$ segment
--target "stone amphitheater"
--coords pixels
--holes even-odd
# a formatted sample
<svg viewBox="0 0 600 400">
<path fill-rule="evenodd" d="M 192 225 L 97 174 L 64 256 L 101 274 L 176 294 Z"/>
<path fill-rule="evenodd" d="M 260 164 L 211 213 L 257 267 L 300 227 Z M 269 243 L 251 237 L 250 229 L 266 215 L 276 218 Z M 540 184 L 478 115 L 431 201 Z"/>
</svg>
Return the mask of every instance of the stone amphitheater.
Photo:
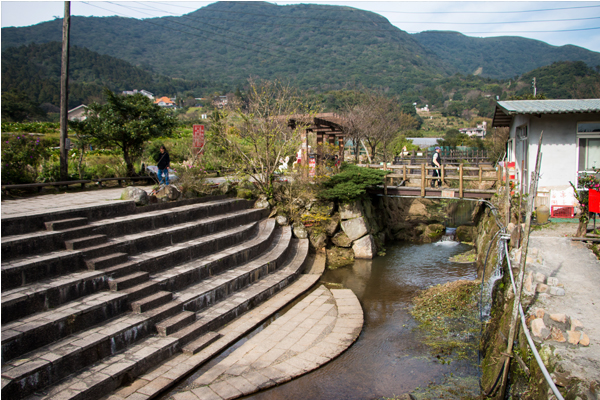
<svg viewBox="0 0 600 400">
<path fill-rule="evenodd" d="M 2 399 L 148 399 L 160 396 L 203 364 L 227 348 L 315 285 L 324 268 L 312 268 L 308 239 L 294 239 L 289 226 L 278 227 L 265 209 L 255 209 L 250 201 L 223 197 L 200 198 L 136 207 L 133 201 L 116 201 L 121 191 L 112 190 L 93 193 L 51 195 L 2 202 Z M 218 398 L 232 398 L 283 382 L 333 359 L 325 350 L 321 362 L 313 363 L 312 367 L 281 374 L 233 396 L 226 393 Z M 355 340 L 362 326 L 361 306 L 355 301 L 360 317 L 335 351 L 339 354 Z M 336 321 L 328 321 L 331 331 Z"/>
</svg>

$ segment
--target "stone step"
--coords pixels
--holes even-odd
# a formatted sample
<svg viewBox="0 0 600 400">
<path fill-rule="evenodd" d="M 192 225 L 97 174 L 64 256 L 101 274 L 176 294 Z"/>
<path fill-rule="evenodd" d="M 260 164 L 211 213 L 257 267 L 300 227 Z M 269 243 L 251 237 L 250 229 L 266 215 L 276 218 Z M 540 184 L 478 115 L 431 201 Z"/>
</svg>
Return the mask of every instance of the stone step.
<svg viewBox="0 0 600 400">
<path fill-rule="evenodd" d="M 9 366 L 3 373 L 2 395 L 12 399 L 22 398 L 29 394 L 44 389 L 48 394 L 35 398 L 52 399 L 79 399 L 94 400 L 106 395 L 120 384 L 127 382 L 167 359 L 188 344 L 196 340 L 201 334 L 214 331 L 244 312 L 259 304 L 283 288 L 297 277 L 302 269 L 308 250 L 308 240 L 292 240 L 292 253 L 287 264 L 281 269 L 263 279 L 205 310 L 198 315 L 201 319 L 166 338 L 151 337 L 137 343 L 120 354 L 105 358 L 84 370 L 80 363 L 87 363 L 89 358 L 81 357 L 82 351 L 74 350 L 53 357 L 47 353 L 29 354 L 26 362 Z M 127 323 L 121 317 L 97 332 L 111 337 L 110 343 L 115 343 L 114 349 L 122 350 L 126 338 L 133 336 L 132 325 L 138 329 L 137 340 L 143 340 L 142 333 L 147 332 L 147 328 L 141 319 L 145 317 L 147 322 L 152 318 L 145 314 L 130 314 L 128 318 L 141 318 Z M 67 342 L 82 345 L 87 349 L 96 349 L 94 355 L 101 354 L 99 344 L 105 339 L 100 336 L 94 336 L 92 330 L 79 335 L 88 339 L 85 343 Z M 76 360 L 80 371 L 73 373 L 71 366 L 61 370 L 65 358 Z M 55 387 L 43 389 L 50 384 Z M 72 374 L 61 382 L 57 381 Z M 46 358 L 54 360 L 45 363 Z M 129 328 L 122 328 L 126 324 Z"/>
<path fill-rule="evenodd" d="M 182 349 L 183 353 L 187 354 L 192 355 L 196 354 L 204 349 L 214 342 L 222 337 L 222 335 L 216 332 L 211 331 L 203 335 L 199 338 L 193 341 L 186 345 Z"/>
<path fill-rule="evenodd" d="M 89 327 L 91 323 L 101 323 L 103 316 L 106 320 L 129 310 L 129 304 L 160 291 L 160 283 L 155 281 L 148 281 L 123 290 L 106 297 L 106 303 L 102 304 L 97 301 L 97 296 L 88 297 L 62 307 L 58 310 L 43 312 L 24 319 L 16 320 L 12 323 L 2 327 L 2 348 L 3 360 L 9 360 L 66 335 Z M 179 253 L 183 253 L 188 259 L 207 253 L 209 249 L 225 247 L 229 243 L 238 242 L 254 231 L 259 229 L 259 224 L 255 223 L 224 232 L 220 232 L 207 238 L 199 239 L 181 246 L 158 250 L 145 254 L 136 261 L 136 268 L 153 268 L 163 267 L 169 261 L 182 258 Z M 265 222 L 261 226 L 275 227 L 272 222 Z M 227 249 L 222 253 L 228 253 Z"/>
<path fill-rule="evenodd" d="M 165 304 L 171 301 L 173 297 L 173 293 L 171 292 L 160 291 L 158 292 L 131 303 L 131 307 L 134 312 L 139 313 L 143 313 L 149 310 L 153 309 L 157 307 Z"/>
<path fill-rule="evenodd" d="M 128 260 L 129 256 L 127 253 L 114 253 L 92 259 L 87 259 L 85 262 L 89 270 L 100 270 L 112 267 L 116 265 L 124 263 Z"/>
<path fill-rule="evenodd" d="M 192 323 L 196 321 L 196 313 L 188 311 L 184 311 L 172 317 L 162 321 L 156 325 L 157 330 L 159 335 L 165 337 L 171 334 Z"/>
<path fill-rule="evenodd" d="M 236 268 L 208 278 L 179 292 L 177 298 L 179 301 L 183 302 L 186 310 L 197 312 L 223 299 L 241 289 L 248 286 L 264 277 L 283 265 L 286 260 L 291 249 L 290 243 L 291 237 L 291 231 L 290 227 L 284 227 L 281 231 L 277 239 L 276 246 L 265 254 Z"/>
<path fill-rule="evenodd" d="M 80 217 L 78 218 L 73 218 L 54 221 L 49 221 L 44 223 L 47 231 L 58 231 L 82 226 L 88 223 L 88 217 Z"/>
<path fill-rule="evenodd" d="M 108 280 L 106 276 L 103 272 L 93 271 L 87 272 L 79 272 L 40 282 L 30 286 L 18 288 L 2 292 L 1 308 L 2 324 L 39 312 L 58 307 L 66 303 L 108 288 Z"/>
<path fill-rule="evenodd" d="M 83 238 L 73 239 L 65 241 L 65 243 L 67 250 L 80 250 L 80 249 L 97 245 L 104 243 L 108 241 L 108 237 L 102 233 L 98 235 L 88 236 Z"/>
<path fill-rule="evenodd" d="M 2 291 L 8 290 L 32 284 L 42 280 L 49 279 L 57 276 L 69 274 L 78 271 L 84 271 L 86 268 L 82 254 L 78 251 L 60 251 L 42 255 L 36 255 L 21 259 L 2 262 L 1 267 L 1 283 Z"/>
<path fill-rule="evenodd" d="M 115 279 L 109 280 L 108 282 L 110 290 L 117 291 L 126 289 L 148 281 L 149 279 L 149 273 L 141 271 Z"/>
<path fill-rule="evenodd" d="M 65 241 L 76 239 L 79 237 L 100 234 L 104 234 L 110 237 L 117 237 L 156 229 L 200 219 L 250 208 L 252 204 L 246 200 L 236 199 L 226 199 L 206 201 L 199 198 L 185 200 L 186 205 L 175 205 L 182 202 L 157 204 L 141 208 L 132 208 L 133 213 L 127 214 L 122 213 L 126 208 L 121 207 L 117 213 L 111 212 L 110 207 L 100 212 L 82 214 L 87 218 L 94 221 L 83 227 L 72 228 L 61 231 L 47 231 L 43 222 L 56 221 L 58 217 L 68 215 L 62 214 L 43 214 L 29 222 L 39 224 L 42 231 L 36 232 L 8 234 L 2 236 L 2 260 L 14 259 L 25 254 L 37 254 L 65 249 Z M 4 233 L 5 223 L 12 226 L 15 221 L 3 218 L 2 228 Z M 20 229 L 7 229 L 7 231 L 17 231 Z M 82 209 L 74 212 L 74 214 L 81 213 Z M 72 214 L 68 216 L 72 220 Z"/>
<path fill-rule="evenodd" d="M 252 239 L 229 248 L 225 251 L 220 252 L 183 264 L 177 266 L 167 271 L 160 272 L 152 276 L 152 280 L 159 282 L 161 286 L 161 290 L 174 291 L 178 291 L 209 277 L 217 275 L 226 270 L 240 265 L 247 262 L 269 250 L 269 247 L 277 243 L 279 236 L 275 240 L 275 235 L 277 231 L 275 221 L 271 219 L 262 222 L 259 226 L 258 234 Z"/>
<path fill-rule="evenodd" d="M 59 251 L 41 256 L 32 256 L 24 259 L 2 262 L 2 290 L 10 289 L 54 276 L 87 268 L 83 261 L 101 257 L 115 253 L 126 253 L 131 256 L 151 248 L 158 248 L 188 241 L 196 237 L 209 237 L 216 232 L 232 232 L 233 228 L 243 225 L 247 228 L 252 229 L 249 225 L 259 220 L 265 216 L 264 210 L 241 210 L 228 215 L 211 218 L 205 221 L 188 223 L 176 227 L 155 230 L 146 234 L 128 235 L 115 239 L 111 239 L 108 243 L 83 249 L 79 251 Z M 234 238 L 223 238 L 215 244 L 218 248 L 213 249 L 214 246 L 199 242 L 202 248 L 195 248 L 193 257 L 188 257 L 192 252 L 181 251 L 181 247 L 174 248 L 171 254 L 180 257 L 176 260 L 170 260 L 169 266 L 188 261 L 193 258 L 209 254 L 218 249 L 233 245 L 239 235 Z M 164 265 L 154 265 L 151 270 L 155 271 L 167 269 Z M 67 263 L 62 261 L 67 258 L 71 260 Z"/>
</svg>

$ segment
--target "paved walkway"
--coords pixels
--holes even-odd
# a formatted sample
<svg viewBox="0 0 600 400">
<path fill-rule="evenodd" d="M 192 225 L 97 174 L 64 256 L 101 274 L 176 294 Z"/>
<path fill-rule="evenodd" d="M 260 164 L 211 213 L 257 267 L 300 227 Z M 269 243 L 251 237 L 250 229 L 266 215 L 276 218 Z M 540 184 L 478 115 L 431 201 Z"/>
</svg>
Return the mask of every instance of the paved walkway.
<svg viewBox="0 0 600 400">
<path fill-rule="evenodd" d="M 104 205 L 112 201 L 120 201 L 120 197 L 125 187 L 120 188 L 112 188 L 93 190 L 81 192 L 70 192 L 58 194 L 50 194 L 35 196 L 24 198 L 14 198 L 3 200 L 0 204 L 2 218 L 12 217 L 29 216 L 51 212 L 66 211 L 74 209 L 100 205 Z M 137 186 L 149 192 L 152 190 L 152 186 Z"/>
<path fill-rule="evenodd" d="M 335 358 L 344 351 L 358 338 L 363 324 L 363 312 L 358 300 L 350 289 L 329 290 L 322 285 L 298 304 L 197 379 L 190 388 L 173 396 L 174 400 L 217 400 L 238 398 L 288 381 L 315 369 Z"/>
</svg>

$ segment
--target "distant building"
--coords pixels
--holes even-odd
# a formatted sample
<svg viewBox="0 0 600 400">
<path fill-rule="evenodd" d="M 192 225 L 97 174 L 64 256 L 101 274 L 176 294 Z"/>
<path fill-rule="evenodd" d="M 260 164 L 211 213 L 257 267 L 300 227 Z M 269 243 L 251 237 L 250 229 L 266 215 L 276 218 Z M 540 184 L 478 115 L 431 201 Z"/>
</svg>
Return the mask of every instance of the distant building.
<svg viewBox="0 0 600 400">
<path fill-rule="evenodd" d="M 463 128 L 459 129 L 460 132 L 466 134 L 471 137 L 475 136 L 476 137 L 484 138 L 486 135 L 487 123 L 488 122 L 484 121 L 481 125 L 477 125 L 476 127 L 467 128 Z"/>
<path fill-rule="evenodd" d="M 430 111 L 427 103 L 425 106 L 426 107 L 419 108 L 417 107 L 417 103 L 413 103 L 417 112 L 428 112 Z"/>
<path fill-rule="evenodd" d="M 131 91 L 123 91 L 122 94 L 125 95 L 133 95 L 138 93 L 142 94 L 147 97 L 151 99 L 154 99 L 154 94 L 145 90 L 139 90 L 135 89 Z"/>
<path fill-rule="evenodd" d="M 419 146 L 419 148 L 424 149 L 437 145 L 438 141 L 442 139 L 443 138 L 416 138 L 408 137 L 405 139 L 410 140 L 411 140 L 413 145 Z"/>
<path fill-rule="evenodd" d="M 85 114 L 87 107 L 87 106 L 83 104 L 79 106 L 68 111 L 68 120 L 75 121 L 82 121 L 86 119 L 87 118 Z"/>
<path fill-rule="evenodd" d="M 170 108 L 175 108 L 175 102 L 169 98 L 165 96 L 160 98 L 159 98 L 154 101 L 154 104 L 156 104 L 161 107 Z"/>
</svg>

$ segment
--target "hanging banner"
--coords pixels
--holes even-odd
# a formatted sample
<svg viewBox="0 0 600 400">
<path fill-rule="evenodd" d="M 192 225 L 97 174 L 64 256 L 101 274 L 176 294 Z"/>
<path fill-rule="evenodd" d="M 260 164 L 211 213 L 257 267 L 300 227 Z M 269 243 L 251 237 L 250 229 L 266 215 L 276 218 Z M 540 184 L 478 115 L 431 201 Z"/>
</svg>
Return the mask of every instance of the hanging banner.
<svg viewBox="0 0 600 400">
<path fill-rule="evenodd" d="M 201 153 L 203 152 L 203 148 L 205 144 L 204 125 L 193 125 L 193 149 L 194 149 L 196 153 Z"/>
</svg>

